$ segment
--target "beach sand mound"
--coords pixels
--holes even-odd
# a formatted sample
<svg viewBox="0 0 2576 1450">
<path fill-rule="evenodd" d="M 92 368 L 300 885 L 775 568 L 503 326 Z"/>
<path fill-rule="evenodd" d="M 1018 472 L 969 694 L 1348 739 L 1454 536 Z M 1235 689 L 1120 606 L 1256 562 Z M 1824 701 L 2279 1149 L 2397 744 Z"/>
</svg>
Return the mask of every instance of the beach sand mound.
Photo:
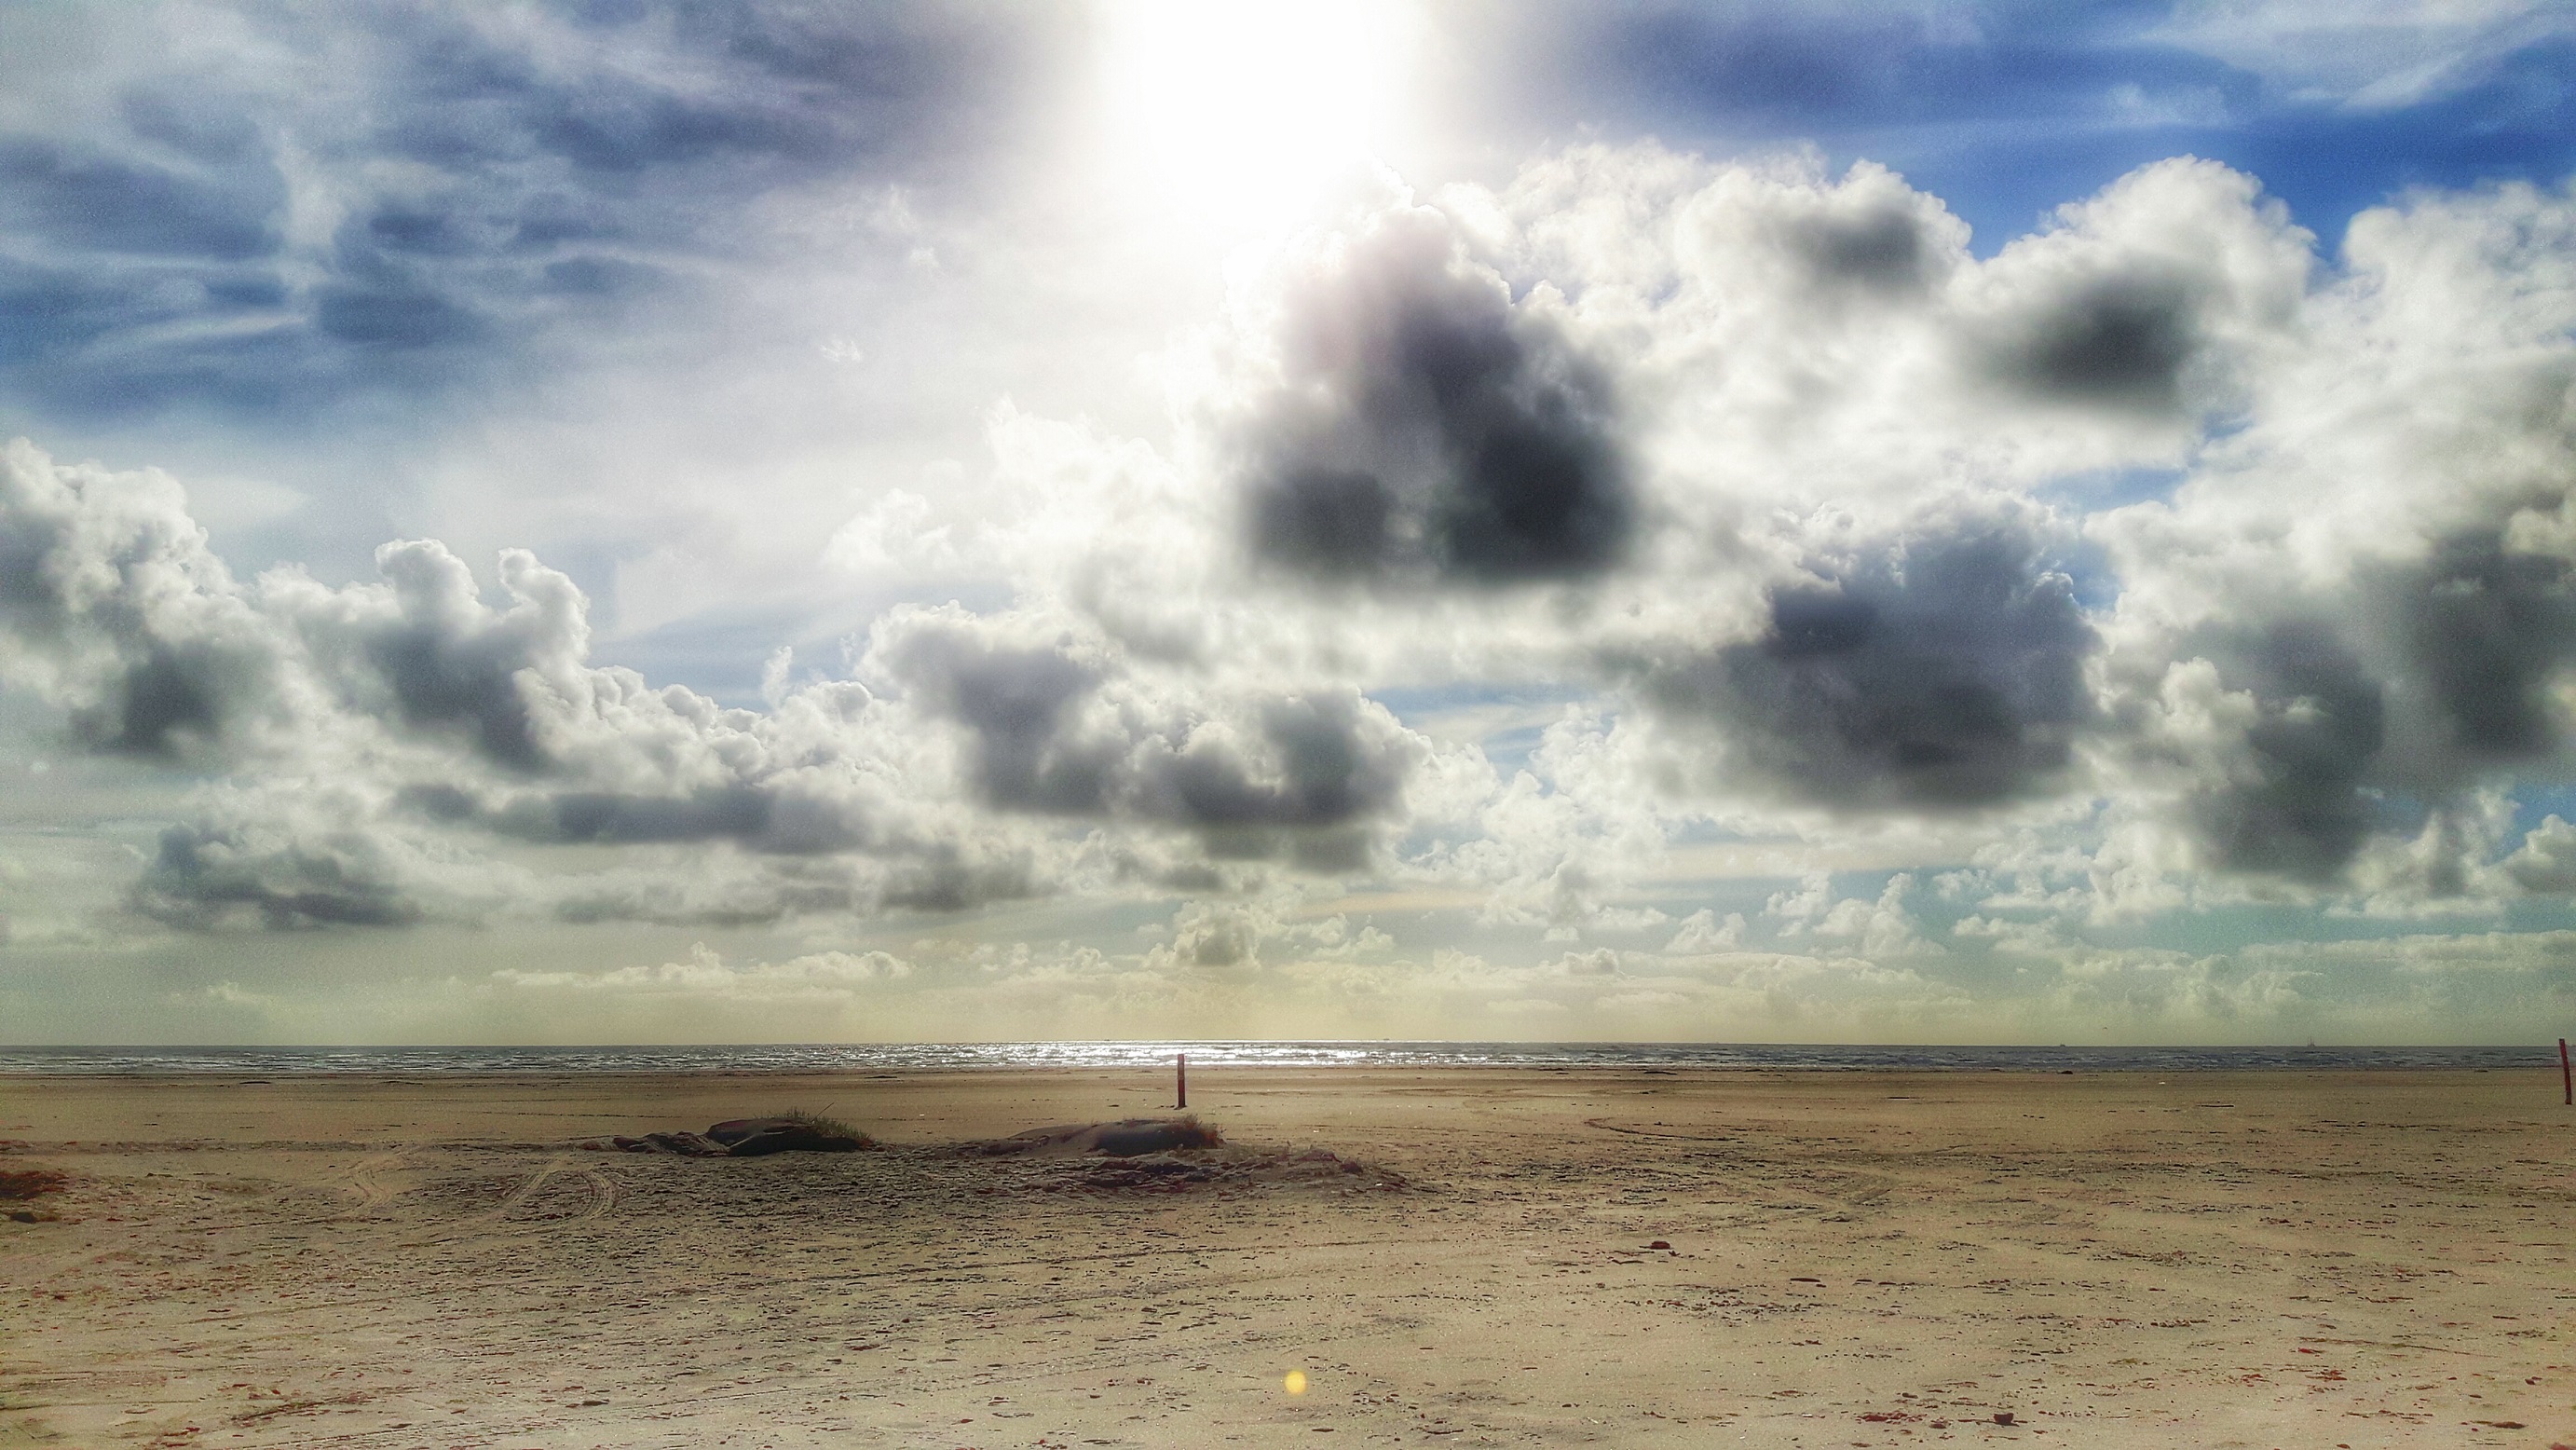
<svg viewBox="0 0 2576 1450">
<path fill-rule="evenodd" d="M 619 1136 L 585 1141 L 578 1146 L 595 1151 L 617 1151 L 665 1154 L 692 1157 L 731 1157 L 731 1148 L 702 1134 L 683 1130 L 675 1132 L 658 1132 L 635 1136 Z"/>
</svg>

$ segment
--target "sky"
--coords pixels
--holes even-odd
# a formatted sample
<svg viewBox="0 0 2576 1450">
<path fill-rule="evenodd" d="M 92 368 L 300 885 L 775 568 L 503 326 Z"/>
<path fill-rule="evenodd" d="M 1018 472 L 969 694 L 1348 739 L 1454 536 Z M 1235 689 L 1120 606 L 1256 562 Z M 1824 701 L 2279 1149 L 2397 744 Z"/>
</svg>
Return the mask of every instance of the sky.
<svg viewBox="0 0 2576 1450">
<path fill-rule="evenodd" d="M 2576 1027 L 2576 7 L 2508 0 L 2065 3 L 1350 3 L 59 3 L 0 5 L 0 513 L 0 1042 L 541 1043 L 1264 1037 L 2014 1043 L 2516 1043 Z"/>
</svg>

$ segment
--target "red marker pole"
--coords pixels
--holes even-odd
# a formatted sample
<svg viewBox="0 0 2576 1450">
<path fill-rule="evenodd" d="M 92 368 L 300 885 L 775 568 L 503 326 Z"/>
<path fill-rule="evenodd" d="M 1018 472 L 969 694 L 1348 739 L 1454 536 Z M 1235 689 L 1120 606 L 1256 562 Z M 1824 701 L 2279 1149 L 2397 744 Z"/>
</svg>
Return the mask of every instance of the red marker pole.
<svg viewBox="0 0 2576 1450">
<path fill-rule="evenodd" d="M 2562 1066 L 2562 1084 L 2565 1103 L 2571 1106 L 2576 1106 L 2576 1071 L 2571 1071 L 2568 1041 L 2563 1037 L 2558 1040 Z"/>
<path fill-rule="evenodd" d="M 1176 1073 L 1176 1109 L 1187 1109 L 1187 1099 L 1186 1054 L 1177 1054 Z"/>
</svg>

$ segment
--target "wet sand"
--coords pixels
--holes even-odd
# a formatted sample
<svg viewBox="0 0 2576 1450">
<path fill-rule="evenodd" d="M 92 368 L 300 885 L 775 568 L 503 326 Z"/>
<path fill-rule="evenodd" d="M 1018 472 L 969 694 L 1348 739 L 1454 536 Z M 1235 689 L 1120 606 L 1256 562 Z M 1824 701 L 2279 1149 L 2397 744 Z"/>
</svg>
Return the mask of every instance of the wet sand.
<svg viewBox="0 0 2576 1450">
<path fill-rule="evenodd" d="M 0 1170 L 64 1169 L 72 1188 L 23 1205 L 55 1220 L 0 1223 L 0 1446 L 206 1445 L 400 1447 L 1591 1445 L 2543 1446 L 2576 1442 L 2576 1114 L 2559 1106 L 2555 1074 L 2121 1074 L 1199 1070 L 1191 1105 L 1241 1146 L 1330 1149 L 1369 1168 L 1154 1188 L 1084 1186 L 1080 1164 L 962 1156 L 941 1145 L 1164 1107 L 1168 1074 L 1115 1073 L 411 1079 L 0 1079 Z M 885 1140 L 883 1152 L 709 1160 L 569 1150 L 580 1137 L 686 1127 L 791 1107 L 835 1113 Z"/>
</svg>

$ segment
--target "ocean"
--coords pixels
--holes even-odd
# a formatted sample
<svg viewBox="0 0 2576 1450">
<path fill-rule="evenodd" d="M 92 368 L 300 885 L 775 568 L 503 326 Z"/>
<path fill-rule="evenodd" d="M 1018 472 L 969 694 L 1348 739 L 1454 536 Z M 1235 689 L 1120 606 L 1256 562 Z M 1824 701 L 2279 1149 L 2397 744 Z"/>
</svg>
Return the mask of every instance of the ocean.
<svg viewBox="0 0 2576 1450">
<path fill-rule="evenodd" d="M 1703 1043 L 1560 1043 L 1399 1041 L 1131 1041 L 1013 1043 L 561 1046 L 335 1047 L 68 1046 L 0 1047 L 0 1074 L 279 1076 L 346 1074 L 400 1075 L 1002 1070 L 1018 1068 L 1147 1068 L 1186 1052 L 1194 1067 L 1314 1067 L 1717 1068 L 1799 1070 L 1925 1070 L 2048 1072 L 2178 1072 L 2273 1070 L 2529 1069 L 2558 1066 L 2556 1046 L 2195 1047 L 1807 1045 Z"/>
</svg>

